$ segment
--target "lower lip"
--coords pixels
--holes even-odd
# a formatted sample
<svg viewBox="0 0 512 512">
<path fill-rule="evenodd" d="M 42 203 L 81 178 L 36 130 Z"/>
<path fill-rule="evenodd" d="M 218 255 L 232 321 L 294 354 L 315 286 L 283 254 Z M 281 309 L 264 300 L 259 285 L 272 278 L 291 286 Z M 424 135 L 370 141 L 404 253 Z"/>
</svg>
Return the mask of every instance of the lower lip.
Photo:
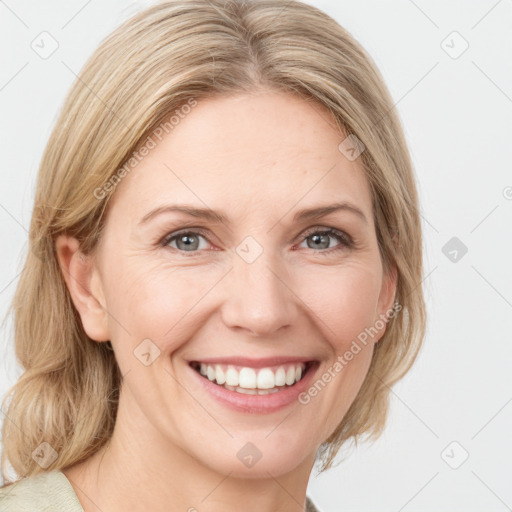
<svg viewBox="0 0 512 512">
<path fill-rule="evenodd" d="M 265 414 L 274 412 L 284 408 L 298 401 L 298 396 L 309 387 L 318 367 L 318 363 L 314 363 L 309 369 L 304 377 L 297 383 L 278 392 L 265 395 L 251 395 L 239 393 L 235 391 L 231 391 L 221 386 L 214 383 L 200 374 L 195 370 L 189 366 L 191 371 L 201 383 L 206 391 L 216 400 L 223 405 L 231 409 L 241 412 L 259 414 Z"/>
</svg>

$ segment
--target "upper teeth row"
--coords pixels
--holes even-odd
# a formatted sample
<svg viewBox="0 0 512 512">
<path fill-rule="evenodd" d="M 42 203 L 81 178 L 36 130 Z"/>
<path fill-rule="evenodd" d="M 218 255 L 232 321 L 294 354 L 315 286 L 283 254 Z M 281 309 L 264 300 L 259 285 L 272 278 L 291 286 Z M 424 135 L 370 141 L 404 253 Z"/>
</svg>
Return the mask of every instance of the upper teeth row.
<svg viewBox="0 0 512 512">
<path fill-rule="evenodd" d="M 292 385 L 301 379 L 305 364 L 301 363 L 278 367 L 275 371 L 270 368 L 262 368 L 257 371 L 249 367 L 243 367 L 239 370 L 232 366 L 211 365 L 203 363 L 200 364 L 200 373 L 205 376 L 211 381 L 215 381 L 220 385 L 226 384 L 230 386 L 235 386 L 248 389 L 270 389 L 277 386 Z"/>
</svg>

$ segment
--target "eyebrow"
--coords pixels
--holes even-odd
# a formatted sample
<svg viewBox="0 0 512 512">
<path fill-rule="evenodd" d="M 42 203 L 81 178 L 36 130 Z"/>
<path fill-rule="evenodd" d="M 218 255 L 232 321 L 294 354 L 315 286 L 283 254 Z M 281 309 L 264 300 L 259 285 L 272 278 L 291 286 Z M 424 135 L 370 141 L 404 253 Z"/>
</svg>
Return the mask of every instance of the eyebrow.
<svg viewBox="0 0 512 512">
<path fill-rule="evenodd" d="M 341 202 L 302 210 L 296 213 L 293 218 L 294 221 L 303 221 L 315 219 L 326 216 L 337 211 L 347 211 L 355 214 L 368 225 L 368 221 L 363 211 L 356 206 L 348 202 Z"/>
<path fill-rule="evenodd" d="M 200 218 L 215 223 L 230 224 L 226 215 L 208 208 L 200 208 L 189 205 L 165 205 L 156 208 L 148 213 L 139 221 L 139 225 L 145 224 L 153 218 L 163 213 L 177 212 L 197 218 Z M 356 206 L 348 202 L 337 203 L 310 208 L 301 210 L 295 213 L 293 217 L 293 222 L 302 221 L 300 222 L 321 218 L 337 211 L 345 211 L 353 213 L 367 224 L 369 223 L 363 211 Z"/>
</svg>

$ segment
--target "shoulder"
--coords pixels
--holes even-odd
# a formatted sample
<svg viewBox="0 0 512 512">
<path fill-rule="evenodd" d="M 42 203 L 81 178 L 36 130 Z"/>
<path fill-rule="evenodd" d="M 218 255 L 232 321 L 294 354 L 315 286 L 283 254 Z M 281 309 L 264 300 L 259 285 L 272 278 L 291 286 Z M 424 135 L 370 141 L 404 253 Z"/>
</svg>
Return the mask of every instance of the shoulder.
<svg viewBox="0 0 512 512">
<path fill-rule="evenodd" d="M 0 511 L 6 512 L 84 512 L 82 507 L 69 481 L 64 474 L 58 470 L 42 473 L 27 478 L 23 478 L 15 482 L 0 489 Z"/>
<path fill-rule="evenodd" d="M 308 496 L 306 496 L 306 512 L 320 512 Z"/>
</svg>

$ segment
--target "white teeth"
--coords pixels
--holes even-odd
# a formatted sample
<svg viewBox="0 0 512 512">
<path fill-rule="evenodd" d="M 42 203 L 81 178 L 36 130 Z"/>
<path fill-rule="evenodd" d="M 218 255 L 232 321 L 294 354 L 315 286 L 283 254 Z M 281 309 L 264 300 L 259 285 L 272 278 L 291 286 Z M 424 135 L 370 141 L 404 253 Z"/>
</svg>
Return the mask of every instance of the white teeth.
<svg viewBox="0 0 512 512">
<path fill-rule="evenodd" d="M 257 394 L 257 390 L 255 389 L 246 389 L 241 387 L 237 387 L 236 390 L 237 392 L 245 394 L 255 395 Z"/>
<path fill-rule="evenodd" d="M 278 388 L 274 388 L 269 390 L 251 389 L 246 389 L 239 387 L 235 387 L 227 385 L 222 386 L 231 391 L 235 391 L 244 394 L 249 394 L 254 395 L 256 394 L 261 395 L 265 395 L 275 393 L 281 390 Z"/>
<path fill-rule="evenodd" d="M 222 369 L 219 365 L 216 365 L 215 370 L 217 384 L 221 385 L 225 383 L 226 381 L 226 377 L 223 370 Z"/>
<path fill-rule="evenodd" d="M 286 383 L 286 373 L 283 367 L 278 367 L 280 368 L 276 371 L 275 378 L 275 386 L 284 386 Z"/>
<path fill-rule="evenodd" d="M 272 388 L 274 389 L 264 390 L 258 390 L 258 395 L 264 395 L 276 393 L 277 392 L 281 390 L 278 388 Z"/>
<path fill-rule="evenodd" d="M 248 367 L 243 367 L 238 369 L 231 365 L 227 365 L 219 364 L 211 365 L 204 363 L 200 363 L 199 372 L 210 380 L 230 390 L 248 394 L 267 394 L 277 392 L 286 385 L 291 386 L 301 380 L 306 365 L 302 363 L 282 365 L 278 367 L 256 369 Z"/>
<path fill-rule="evenodd" d="M 275 377 L 273 372 L 269 368 L 265 368 L 260 370 L 257 377 L 257 388 L 263 390 L 270 389 L 275 387 Z"/>
<path fill-rule="evenodd" d="M 226 377 L 226 384 L 230 386 L 234 386 L 235 387 L 239 385 L 239 372 L 234 369 L 235 368 L 229 367 L 226 372 L 225 379 Z"/>
<path fill-rule="evenodd" d="M 246 389 L 254 389 L 257 387 L 256 372 L 251 368 L 244 367 L 240 370 L 239 375 L 239 386 Z"/>
<path fill-rule="evenodd" d="M 294 367 L 289 367 L 286 373 L 285 381 L 286 385 L 293 385 L 293 384 L 295 381 L 296 372 Z"/>
</svg>

